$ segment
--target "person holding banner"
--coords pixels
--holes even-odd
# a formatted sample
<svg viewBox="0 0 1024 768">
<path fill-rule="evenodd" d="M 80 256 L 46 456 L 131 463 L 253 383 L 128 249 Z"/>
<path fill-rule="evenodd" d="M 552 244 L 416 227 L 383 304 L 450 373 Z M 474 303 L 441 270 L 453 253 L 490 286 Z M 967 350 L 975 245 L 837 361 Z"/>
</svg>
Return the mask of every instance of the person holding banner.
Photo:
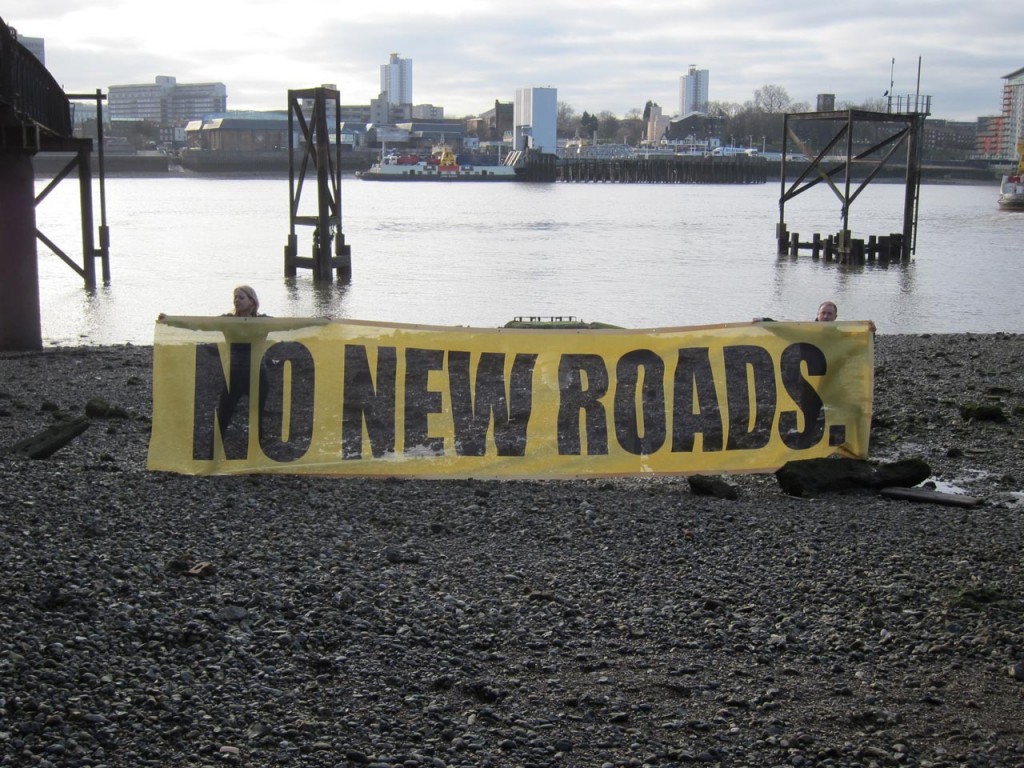
<svg viewBox="0 0 1024 768">
<path fill-rule="evenodd" d="M 836 320 L 838 315 L 838 309 L 836 303 L 829 300 L 821 303 L 816 311 L 815 321 L 820 321 L 827 322 Z M 753 317 L 752 323 L 767 322 L 775 322 L 774 318 L 768 317 Z"/>
<path fill-rule="evenodd" d="M 234 289 L 233 296 L 233 301 L 234 311 L 221 316 L 248 317 L 266 317 L 266 315 L 259 312 L 259 300 L 257 295 L 253 288 L 247 285 L 239 285 Z"/>
<path fill-rule="evenodd" d="M 222 430 L 226 430 L 231 421 L 239 401 L 250 396 L 250 387 L 248 371 L 249 363 L 249 346 L 239 346 L 231 345 L 232 362 L 228 387 L 222 391 L 218 408 Z M 259 298 L 252 286 L 242 284 L 235 287 L 233 293 L 234 312 L 222 314 L 223 317 L 258 318 L 268 316 L 259 312 Z M 267 375 L 265 364 L 260 363 L 258 374 L 258 398 L 260 411 L 264 409 L 268 388 Z"/>
<path fill-rule="evenodd" d="M 238 285 L 233 292 L 233 301 L 234 311 L 222 314 L 221 317 L 268 317 L 264 314 L 259 312 L 259 300 L 255 291 L 251 286 L 245 285 Z M 168 315 L 162 312 L 158 316 L 158 321 L 164 321 Z"/>
<path fill-rule="evenodd" d="M 836 321 L 838 317 L 838 309 L 835 302 L 828 300 L 821 303 L 818 308 L 815 321 L 820 322 L 829 322 Z M 872 334 L 876 333 L 876 327 L 873 321 L 868 320 L 869 327 Z"/>
<path fill-rule="evenodd" d="M 829 300 L 819 303 L 815 318 L 815 322 L 835 322 L 838 318 L 838 308 L 836 302 Z M 773 318 L 767 317 L 755 317 L 752 322 L 774 322 Z M 876 333 L 876 327 L 873 321 L 868 321 L 870 329 L 872 333 Z"/>
<path fill-rule="evenodd" d="M 838 316 L 838 311 L 837 304 L 829 299 L 821 303 L 816 311 L 815 322 L 828 322 L 835 321 Z M 769 317 L 756 317 L 751 321 L 755 323 L 762 322 L 774 322 L 774 319 Z"/>
<path fill-rule="evenodd" d="M 828 322 L 835 321 L 838 316 L 838 309 L 835 302 L 828 300 L 822 302 L 819 306 L 816 314 L 815 321 L 820 322 Z"/>
<path fill-rule="evenodd" d="M 217 409 L 217 418 L 226 443 L 234 442 L 243 444 L 247 442 L 247 428 L 232 430 L 232 435 L 227 434 L 240 401 L 245 398 L 248 403 L 251 392 L 249 374 L 252 333 L 245 334 L 250 343 L 232 343 L 234 334 L 225 333 L 225 339 L 230 344 L 228 377 L 220 394 Z M 233 300 L 234 311 L 222 314 L 221 317 L 260 318 L 268 316 L 259 312 L 259 299 L 254 289 L 248 285 L 238 285 L 233 290 Z M 265 405 L 268 387 L 265 365 L 260 363 L 258 373 L 258 401 L 261 412 Z M 219 354 L 215 346 L 204 346 L 204 352 L 210 354 Z M 166 314 L 160 313 L 157 321 L 166 322 Z"/>
</svg>

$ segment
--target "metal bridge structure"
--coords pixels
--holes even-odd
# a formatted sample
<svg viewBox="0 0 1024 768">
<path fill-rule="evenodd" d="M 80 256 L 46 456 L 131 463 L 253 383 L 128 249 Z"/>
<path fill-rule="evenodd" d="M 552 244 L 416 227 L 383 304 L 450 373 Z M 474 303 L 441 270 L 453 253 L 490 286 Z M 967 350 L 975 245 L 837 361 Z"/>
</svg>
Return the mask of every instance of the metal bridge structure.
<svg viewBox="0 0 1024 768">
<path fill-rule="evenodd" d="M 41 241 L 80 276 L 88 289 L 96 287 L 96 261 L 100 262 L 103 282 L 109 283 L 109 234 L 105 220 L 103 186 L 102 133 L 98 134 L 101 217 L 98 249 L 95 244 L 92 198 L 92 140 L 73 137 L 70 103 L 74 100 L 96 100 L 98 126 L 102 126 L 102 94 L 66 94 L 42 63 L 17 40 L 13 30 L 0 18 L 0 350 L 33 350 L 42 348 L 37 245 Z M 82 220 L 82 262 L 78 264 L 36 227 L 36 208 L 57 185 L 76 170 L 79 179 Z M 33 158 L 39 151 L 69 154 L 68 162 L 40 193 L 36 194 Z"/>
</svg>

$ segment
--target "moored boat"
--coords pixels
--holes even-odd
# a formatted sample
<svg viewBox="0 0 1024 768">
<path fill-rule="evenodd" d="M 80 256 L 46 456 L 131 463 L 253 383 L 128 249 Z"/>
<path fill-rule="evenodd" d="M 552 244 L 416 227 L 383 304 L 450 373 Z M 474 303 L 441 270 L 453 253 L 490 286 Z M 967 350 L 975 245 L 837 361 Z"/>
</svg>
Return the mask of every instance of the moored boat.
<svg viewBox="0 0 1024 768">
<path fill-rule="evenodd" d="M 480 165 L 469 163 L 460 163 L 449 147 L 443 147 L 440 152 L 425 159 L 415 155 L 401 155 L 394 153 L 384 155 L 366 171 L 357 174 L 359 178 L 366 180 L 393 181 L 518 181 L 522 178 L 518 168 L 506 162 L 498 165 Z"/>
<path fill-rule="evenodd" d="M 1018 165 L 1015 173 L 1011 175 L 1003 175 L 1001 182 L 998 203 L 1000 208 L 1004 210 L 1024 210 L 1024 141 L 1018 145 Z"/>
</svg>

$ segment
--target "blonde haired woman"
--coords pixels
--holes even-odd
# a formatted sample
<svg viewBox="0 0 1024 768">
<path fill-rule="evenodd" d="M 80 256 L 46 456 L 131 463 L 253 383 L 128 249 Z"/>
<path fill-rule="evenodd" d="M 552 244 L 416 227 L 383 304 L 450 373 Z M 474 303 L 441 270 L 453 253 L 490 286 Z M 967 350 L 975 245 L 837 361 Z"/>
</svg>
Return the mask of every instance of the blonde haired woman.
<svg viewBox="0 0 1024 768">
<path fill-rule="evenodd" d="M 259 300 L 255 291 L 251 286 L 245 285 L 239 285 L 234 289 L 233 296 L 233 301 L 234 311 L 223 316 L 248 317 L 265 317 L 266 315 L 259 313 Z"/>
</svg>

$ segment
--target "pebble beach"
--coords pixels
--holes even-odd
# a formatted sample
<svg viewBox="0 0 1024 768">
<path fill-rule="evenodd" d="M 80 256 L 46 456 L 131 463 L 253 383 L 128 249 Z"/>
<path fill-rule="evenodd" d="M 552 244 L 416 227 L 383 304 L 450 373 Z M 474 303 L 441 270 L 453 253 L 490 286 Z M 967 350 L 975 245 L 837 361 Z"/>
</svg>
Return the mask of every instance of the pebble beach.
<svg viewBox="0 0 1024 768">
<path fill-rule="evenodd" d="M 1024 336 L 1016 334 L 878 335 L 870 460 L 924 459 L 936 489 L 980 500 L 971 508 L 891 499 L 869 492 L 788 497 L 771 474 L 730 476 L 737 499 L 696 494 L 685 477 L 552 481 L 356 480 L 262 475 L 195 477 L 147 471 L 153 349 L 141 346 L 72 347 L 0 354 L 0 449 L 10 448 L 58 420 L 84 416 L 87 402 L 100 397 L 113 407 L 48 459 L 0 453 L 0 766 L 256 766 L 416 768 L 879 766 L 1014 768 L 1024 764 Z"/>
</svg>

